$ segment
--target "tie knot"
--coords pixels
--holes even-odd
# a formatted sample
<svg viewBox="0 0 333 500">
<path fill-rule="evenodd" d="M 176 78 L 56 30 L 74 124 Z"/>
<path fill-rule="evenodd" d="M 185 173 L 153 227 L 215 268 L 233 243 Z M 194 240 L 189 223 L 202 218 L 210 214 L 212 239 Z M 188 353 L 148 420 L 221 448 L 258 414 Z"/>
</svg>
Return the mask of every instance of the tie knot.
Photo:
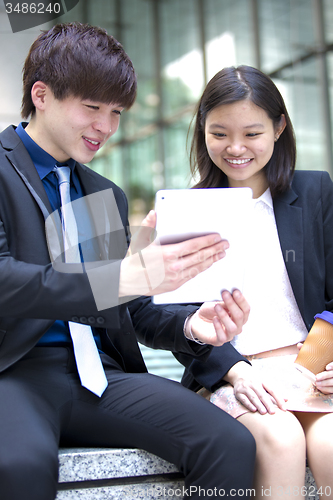
<svg viewBox="0 0 333 500">
<path fill-rule="evenodd" d="M 70 167 L 66 166 L 60 166 L 62 167 L 56 166 L 55 166 L 53 170 L 57 176 L 59 185 L 65 182 L 70 183 L 70 174 L 71 172 Z"/>
</svg>

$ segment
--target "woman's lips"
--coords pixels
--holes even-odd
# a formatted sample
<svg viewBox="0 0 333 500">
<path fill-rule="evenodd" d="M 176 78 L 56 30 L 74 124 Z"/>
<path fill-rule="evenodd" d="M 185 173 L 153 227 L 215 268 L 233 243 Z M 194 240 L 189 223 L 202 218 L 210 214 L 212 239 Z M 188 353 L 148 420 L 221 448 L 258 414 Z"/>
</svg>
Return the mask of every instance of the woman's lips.
<svg viewBox="0 0 333 500">
<path fill-rule="evenodd" d="M 254 159 L 248 158 L 224 158 L 224 159 L 228 165 L 232 166 L 234 168 L 243 168 L 249 165 L 253 160 Z"/>
</svg>

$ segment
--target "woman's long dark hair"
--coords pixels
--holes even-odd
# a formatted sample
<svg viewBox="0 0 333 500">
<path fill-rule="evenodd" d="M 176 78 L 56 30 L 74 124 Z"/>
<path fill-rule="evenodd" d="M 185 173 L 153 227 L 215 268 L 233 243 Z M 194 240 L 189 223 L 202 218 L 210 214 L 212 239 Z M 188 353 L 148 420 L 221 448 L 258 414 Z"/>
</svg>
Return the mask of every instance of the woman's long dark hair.
<svg viewBox="0 0 333 500">
<path fill-rule="evenodd" d="M 278 126 L 281 119 L 281 115 L 285 115 L 286 127 L 275 144 L 272 156 L 265 167 L 266 178 L 271 191 L 272 197 L 289 189 L 296 162 L 296 143 L 292 124 L 283 99 L 277 87 L 269 77 L 255 68 L 246 66 L 224 68 L 213 77 L 207 85 L 199 102 L 194 118 L 194 128 L 190 154 L 190 162 L 192 175 L 199 173 L 200 179 L 195 188 L 222 187 L 228 186 L 227 176 L 213 163 L 207 151 L 205 140 L 205 126 L 207 115 L 214 108 L 221 105 L 234 103 L 246 99 L 251 101 L 260 108 L 264 109 L 273 122 L 274 128 Z"/>
</svg>

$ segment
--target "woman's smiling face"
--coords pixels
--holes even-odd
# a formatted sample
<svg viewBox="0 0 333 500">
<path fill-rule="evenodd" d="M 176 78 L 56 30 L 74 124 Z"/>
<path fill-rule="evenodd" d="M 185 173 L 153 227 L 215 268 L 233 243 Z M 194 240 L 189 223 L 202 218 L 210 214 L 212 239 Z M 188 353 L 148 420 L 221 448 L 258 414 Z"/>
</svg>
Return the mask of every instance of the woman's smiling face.
<svg viewBox="0 0 333 500">
<path fill-rule="evenodd" d="M 205 138 L 208 154 L 215 165 L 225 173 L 230 187 L 252 187 L 254 198 L 258 197 L 267 189 L 268 185 L 265 174 L 263 169 L 270 159 L 273 153 L 275 140 L 282 132 L 285 126 L 285 119 L 282 115 L 278 129 L 275 130 L 273 122 L 264 110 L 249 100 L 244 100 L 229 104 L 222 105 L 212 109 L 207 115 L 205 126 Z"/>
</svg>

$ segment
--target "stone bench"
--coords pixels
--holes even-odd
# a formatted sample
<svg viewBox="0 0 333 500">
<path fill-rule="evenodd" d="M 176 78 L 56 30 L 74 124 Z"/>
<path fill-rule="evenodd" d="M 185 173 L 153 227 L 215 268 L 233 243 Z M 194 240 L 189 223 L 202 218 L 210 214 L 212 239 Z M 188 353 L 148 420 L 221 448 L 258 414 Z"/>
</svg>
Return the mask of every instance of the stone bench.
<svg viewBox="0 0 333 500">
<path fill-rule="evenodd" d="M 183 476 L 174 465 L 167 462 L 160 458 L 145 451 L 136 449 L 103 449 L 99 448 L 89 449 L 85 448 L 73 449 L 64 449 L 59 450 L 59 482 L 56 500 L 78 499 L 83 500 L 138 499 L 148 500 L 158 498 L 178 499 L 182 497 L 180 490 L 184 486 Z"/>
<path fill-rule="evenodd" d="M 183 498 L 181 491 L 184 485 L 183 477 L 174 465 L 154 455 L 142 450 L 134 449 L 82 448 L 70 449 L 63 448 L 59 452 L 59 485 L 56 500 L 76 499 L 81 500 L 116 500 L 133 499 L 151 500 L 156 498 L 179 499 Z M 315 494 L 315 483 L 311 471 L 307 467 L 305 482 L 307 495 L 302 495 L 305 500 L 319 500 L 319 496 Z"/>
</svg>

